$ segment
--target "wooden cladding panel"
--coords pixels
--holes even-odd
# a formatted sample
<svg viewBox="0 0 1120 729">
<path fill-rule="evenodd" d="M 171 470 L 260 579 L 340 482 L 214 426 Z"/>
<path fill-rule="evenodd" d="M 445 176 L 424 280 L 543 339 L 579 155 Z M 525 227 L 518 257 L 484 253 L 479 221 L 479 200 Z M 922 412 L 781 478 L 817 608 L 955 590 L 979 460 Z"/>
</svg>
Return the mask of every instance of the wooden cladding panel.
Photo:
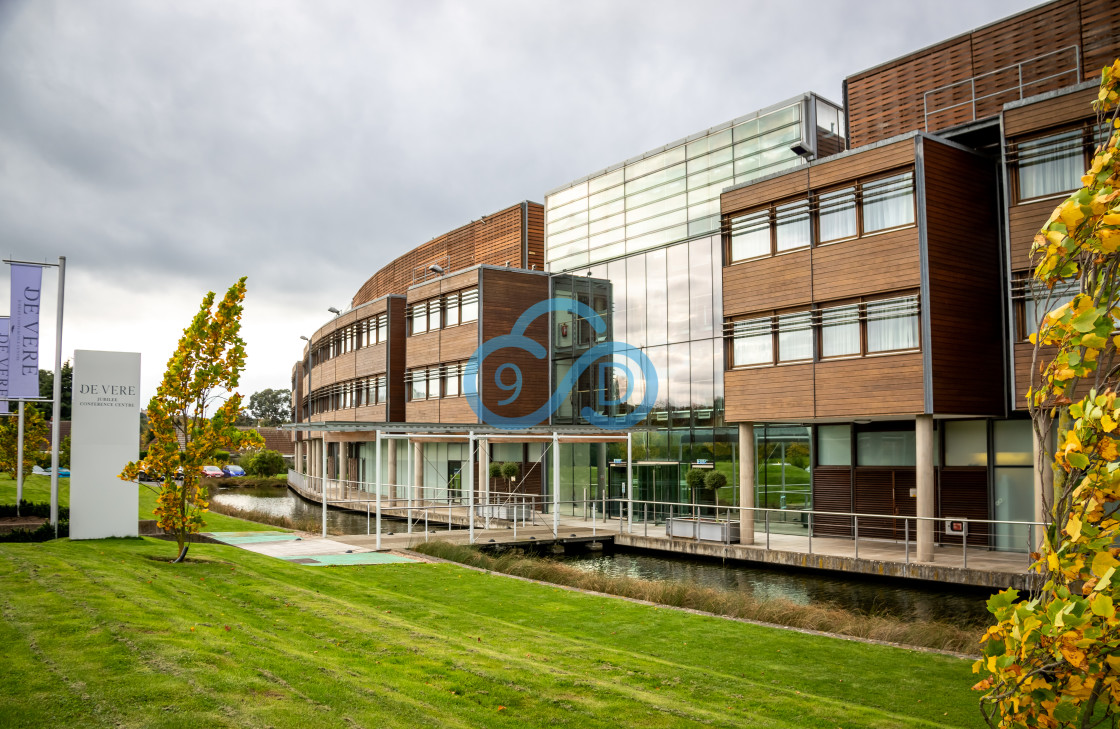
<svg viewBox="0 0 1120 729">
<path fill-rule="evenodd" d="M 923 140 L 927 227 L 928 295 L 922 305 L 931 323 L 932 341 L 923 344 L 929 351 L 934 412 L 979 415 L 1001 414 L 1003 410 L 1003 335 L 1001 323 L 1001 288 L 996 284 L 1001 278 L 1000 246 L 996 212 L 998 208 L 995 168 L 988 160 L 927 138 Z M 967 265 L 962 265 L 962 251 L 967 251 Z M 987 383 L 984 387 L 975 387 L 977 382 Z"/>
<path fill-rule="evenodd" d="M 852 471 L 850 467 L 836 467 L 818 466 L 812 470 L 812 503 L 814 511 L 853 512 L 852 493 Z M 852 521 L 850 517 L 833 517 L 816 513 L 813 519 L 813 536 L 833 536 L 852 537 Z"/>
<path fill-rule="evenodd" d="M 407 403 L 406 412 L 407 421 L 417 423 L 431 423 L 439 421 L 440 400 L 436 399 L 431 400 L 415 401 L 410 401 Z"/>
<path fill-rule="evenodd" d="M 440 363 L 440 331 L 435 331 L 406 338 L 406 360 L 408 369 Z"/>
<path fill-rule="evenodd" d="M 859 467 L 854 470 L 853 500 L 855 513 L 903 516 L 914 516 L 916 512 L 916 498 L 910 495 L 910 490 L 916 486 L 916 476 L 913 468 L 895 468 Z M 860 537 L 887 539 L 903 539 L 906 535 L 906 526 L 901 519 L 880 519 L 861 517 L 858 524 Z M 912 522 L 909 537 L 914 540 L 916 531 Z"/>
<path fill-rule="evenodd" d="M 809 184 L 816 189 L 842 183 L 860 177 L 888 171 L 901 166 L 912 165 L 914 160 L 914 140 L 910 138 L 871 149 L 861 150 L 836 160 L 828 160 L 812 165 L 809 172 Z"/>
<path fill-rule="evenodd" d="M 478 326 L 476 322 L 472 322 L 455 327 L 444 329 L 441 333 L 439 352 L 439 358 L 441 362 L 452 362 L 469 358 L 478 347 Z"/>
<path fill-rule="evenodd" d="M 444 423 L 478 423 L 478 417 L 472 409 L 467 398 L 462 397 L 444 398 L 439 401 L 439 422 Z"/>
<path fill-rule="evenodd" d="M 726 417 L 727 422 L 807 418 L 813 417 L 813 396 L 812 363 L 730 370 L 724 373 Z"/>
<path fill-rule="evenodd" d="M 852 240 L 817 247 L 812 251 L 813 296 L 816 301 L 826 301 L 909 288 L 916 288 L 920 285 L 921 273 L 918 231 L 915 226 Z"/>
<path fill-rule="evenodd" d="M 988 483 L 987 470 L 983 468 L 943 468 L 939 471 L 937 500 L 938 506 L 938 516 L 945 518 L 960 518 L 972 520 L 986 520 L 990 518 L 988 508 Z M 971 545 L 984 546 L 988 545 L 988 525 L 981 523 L 969 523 L 967 541 Z M 938 522 L 936 531 L 938 541 L 948 544 L 961 544 L 961 536 L 944 533 L 944 522 Z"/>
<path fill-rule="evenodd" d="M 1064 200 L 1066 196 L 1060 196 L 1012 206 L 1009 211 L 1010 264 L 1013 271 L 1033 268 L 1030 258 L 1030 250 L 1033 244 L 1034 235 L 1045 225 L 1054 209 Z"/>
<path fill-rule="evenodd" d="M 439 293 L 444 294 L 450 293 L 475 286 L 477 284 L 479 276 L 479 270 L 474 269 L 472 270 L 446 276 L 440 279 L 440 284 Z"/>
<path fill-rule="evenodd" d="M 1117 40 L 1120 36 L 1120 4 L 1112 0 L 1081 0 L 1080 4 L 1082 53 L 1084 73 L 1082 77 L 1088 80 L 1099 79 L 1101 69 L 1111 64 L 1118 55 Z"/>
<path fill-rule="evenodd" d="M 1005 111 L 1003 115 L 1005 136 L 1010 139 L 1022 135 L 1037 132 L 1053 127 L 1094 118 L 1095 114 L 1091 106 L 1097 95 L 1096 87 L 1069 93 Z"/>
<path fill-rule="evenodd" d="M 543 207 L 537 203 L 526 203 L 529 221 L 542 221 L 539 227 L 523 226 L 522 205 L 518 204 L 449 232 L 417 247 L 385 266 L 364 283 L 352 299 L 352 306 L 392 293 L 404 294 L 413 283 L 413 271 L 434 263 L 445 265 L 450 261 L 450 270 L 457 270 L 481 264 L 502 265 L 507 261 L 516 266 L 521 266 L 523 240 L 538 251 L 543 263 Z"/>
<path fill-rule="evenodd" d="M 739 263 L 723 268 L 723 304 L 725 317 L 758 311 L 807 304 L 811 301 L 809 249 Z"/>
<path fill-rule="evenodd" d="M 852 417 L 882 415 L 910 416 L 924 412 L 923 356 L 918 352 L 837 360 L 823 360 L 817 364 L 815 374 L 815 417 Z M 733 421 L 729 406 L 727 420 Z M 807 390 L 810 385 L 804 384 L 803 389 Z M 745 417 L 740 420 L 751 420 Z"/>
<path fill-rule="evenodd" d="M 925 129 L 925 110 L 923 95 L 925 91 L 965 80 L 973 75 L 973 69 L 970 44 L 967 37 L 959 37 L 865 73 L 847 78 L 850 146 L 854 148 L 885 139 L 908 131 Z M 966 120 L 968 111 L 962 106 L 941 116 L 946 126 Z M 964 100 L 951 94 L 942 99 L 942 103 L 953 104 Z"/>
<path fill-rule="evenodd" d="M 386 404 L 359 407 L 354 410 L 355 420 L 359 422 L 386 422 Z"/>
<path fill-rule="evenodd" d="M 405 302 L 404 297 L 392 297 L 388 303 L 389 341 L 387 355 L 387 387 L 388 391 L 387 414 L 387 422 L 405 422 L 406 387 L 404 381 L 406 366 L 406 341 Z"/>
<path fill-rule="evenodd" d="M 1024 98 L 1076 84 L 1082 78 L 1090 78 L 1114 57 L 1120 24 L 1116 3 L 1105 0 L 1059 0 L 1013 16 L 847 78 L 848 112 L 851 147 L 858 147 L 914 129 L 934 131 L 997 114 L 1004 103 L 1019 99 L 1019 69 L 1013 65 L 1023 63 Z M 1073 49 L 1043 58 L 1038 57 L 1071 46 L 1083 46 L 1080 79 Z M 975 118 L 973 114 L 973 82 L 975 86 Z"/>
<path fill-rule="evenodd" d="M 362 348 L 356 351 L 355 376 L 362 377 L 374 374 L 385 374 L 387 366 L 388 343 L 381 343 L 376 345 Z"/>
<path fill-rule="evenodd" d="M 1032 377 L 1033 345 L 1028 342 L 1021 341 L 1013 344 L 1014 390 L 1013 402 L 1016 409 L 1024 411 L 1027 407 L 1026 392 L 1031 387 Z"/>
<path fill-rule="evenodd" d="M 721 210 L 726 214 L 768 204 L 776 200 L 806 192 L 808 181 L 805 168 L 800 168 L 775 178 L 763 181 L 738 189 L 721 193 Z"/>
<path fill-rule="evenodd" d="M 421 285 L 410 288 L 407 292 L 406 297 L 407 303 L 410 305 L 416 302 L 422 301 L 433 298 L 439 295 L 443 289 L 442 282 L 442 278 L 437 280 Z"/>
<path fill-rule="evenodd" d="M 527 259 L 523 267 L 533 270 L 544 270 L 545 252 L 545 219 L 543 205 L 529 204 L 527 212 Z"/>
<path fill-rule="evenodd" d="M 487 409 L 501 417 L 518 417 L 534 412 L 548 401 L 550 395 L 548 378 L 532 375 L 541 371 L 542 361 L 525 350 L 508 347 L 483 360 L 479 377 L 482 402 Z M 480 303 L 482 335 L 483 341 L 510 333 L 517 320 L 533 305 L 549 298 L 549 278 L 543 275 L 512 270 L 483 269 L 480 288 Z M 513 392 L 498 389 L 494 383 L 497 367 L 507 363 L 519 368 L 522 380 L 521 391 L 513 402 L 500 407 L 499 402 L 508 398 Z M 548 349 L 548 317 L 542 316 L 531 322 L 524 335 Z M 507 371 L 503 376 L 503 382 L 512 382 L 513 375 Z"/>
</svg>

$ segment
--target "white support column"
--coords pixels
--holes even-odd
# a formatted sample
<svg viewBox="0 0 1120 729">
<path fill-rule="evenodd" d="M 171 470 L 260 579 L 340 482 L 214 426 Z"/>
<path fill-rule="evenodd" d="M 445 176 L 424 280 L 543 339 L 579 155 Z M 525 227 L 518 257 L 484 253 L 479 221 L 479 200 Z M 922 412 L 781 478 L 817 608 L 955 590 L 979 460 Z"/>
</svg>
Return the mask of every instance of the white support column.
<svg viewBox="0 0 1120 729">
<path fill-rule="evenodd" d="M 739 477 L 740 495 L 739 500 L 740 544 L 754 544 L 754 524 L 755 520 L 754 509 L 755 502 L 754 491 L 756 476 L 756 468 L 755 461 L 756 455 L 754 429 L 753 423 L 739 423 L 739 447 L 740 459 L 739 466 L 740 470 Z"/>
<path fill-rule="evenodd" d="M 608 480 L 607 445 L 604 441 L 596 444 L 597 448 L 598 465 L 597 472 L 597 498 L 601 498 L 606 491 Z M 591 500 L 596 502 L 596 497 Z"/>
<path fill-rule="evenodd" d="M 931 518 L 935 516 L 935 492 L 933 418 L 932 414 L 916 415 L 915 427 L 916 431 L 916 460 L 917 522 L 917 562 L 932 562 L 934 558 L 934 541 L 935 525 Z"/>
<path fill-rule="evenodd" d="M 468 504 L 469 543 L 473 544 L 475 540 L 474 531 L 475 500 L 474 495 L 474 483 L 472 463 L 475 444 L 475 436 L 473 431 L 469 431 L 469 438 L 468 457 L 466 470 L 467 476 Z"/>
<path fill-rule="evenodd" d="M 338 470 L 338 498 L 344 499 L 349 498 L 348 490 L 350 477 L 347 450 L 350 444 L 346 442 L 339 442 Z"/>
<path fill-rule="evenodd" d="M 321 442 L 322 454 L 322 475 L 320 480 L 321 490 L 322 524 L 322 535 L 325 539 L 327 535 L 327 511 L 328 511 L 327 498 L 328 447 L 327 446 L 326 433 L 324 430 Z"/>
<path fill-rule="evenodd" d="M 387 479 L 389 487 L 388 492 L 388 497 L 392 506 L 396 507 L 396 501 L 398 497 L 397 486 L 397 468 L 396 447 L 397 441 L 393 439 L 388 439 L 383 442 L 387 444 L 387 451 L 385 455 L 387 459 Z"/>
<path fill-rule="evenodd" d="M 627 529 L 628 533 L 632 533 L 632 517 L 633 483 L 632 460 L 632 435 L 629 431 L 627 434 L 627 483 L 626 487 L 627 509 Z"/>
<path fill-rule="evenodd" d="M 1033 520 L 1045 524 L 1050 524 L 1050 507 L 1052 503 L 1054 490 L 1053 481 L 1054 473 L 1048 452 L 1051 446 L 1048 433 L 1044 439 L 1040 439 L 1032 424 L 1032 448 L 1034 460 L 1034 497 Z M 1045 527 L 1034 527 L 1033 532 L 1033 543 L 1030 547 L 1035 550 L 1040 550 L 1045 541 Z"/>
<path fill-rule="evenodd" d="M 381 451 L 383 443 L 380 430 L 376 431 L 374 465 L 375 477 L 374 475 L 375 503 L 376 549 L 381 550 L 381 509 L 382 505 L 381 498 L 382 485 L 381 468 Z M 387 441 L 392 444 L 394 441 Z"/>
<path fill-rule="evenodd" d="M 560 458 L 558 433 L 553 432 L 553 482 L 552 487 L 553 495 L 553 529 L 554 539 L 558 539 L 559 517 L 560 464 Z"/>
<path fill-rule="evenodd" d="M 485 518 L 486 527 L 489 528 L 490 512 L 489 444 L 489 440 L 481 437 L 478 440 L 478 481 L 480 494 L 483 505 Z"/>
</svg>

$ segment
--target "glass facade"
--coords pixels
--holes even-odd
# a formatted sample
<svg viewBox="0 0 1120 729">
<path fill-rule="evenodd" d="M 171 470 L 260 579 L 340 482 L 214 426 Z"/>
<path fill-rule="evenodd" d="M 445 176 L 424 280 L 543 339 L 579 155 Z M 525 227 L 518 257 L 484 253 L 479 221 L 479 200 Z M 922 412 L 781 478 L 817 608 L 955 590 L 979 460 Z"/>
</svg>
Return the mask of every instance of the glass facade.
<svg viewBox="0 0 1120 729">
<path fill-rule="evenodd" d="M 597 173 L 546 195 L 546 258 L 551 272 L 569 271 L 718 231 L 720 218 L 719 195 L 725 188 L 805 164 L 805 159 L 792 149 L 815 150 L 820 132 L 842 130 L 843 111 L 810 94 L 749 115 Z M 788 230 L 783 230 L 783 240 L 796 247 L 809 219 L 799 211 L 790 211 Z"/>
</svg>

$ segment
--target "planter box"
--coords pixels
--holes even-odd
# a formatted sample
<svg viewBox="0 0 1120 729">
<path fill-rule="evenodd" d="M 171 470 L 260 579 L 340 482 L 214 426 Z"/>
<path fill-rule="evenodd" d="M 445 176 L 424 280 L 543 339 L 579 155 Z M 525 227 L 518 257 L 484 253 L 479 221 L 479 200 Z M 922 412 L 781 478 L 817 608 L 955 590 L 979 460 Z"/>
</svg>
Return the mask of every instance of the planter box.
<svg viewBox="0 0 1120 729">
<path fill-rule="evenodd" d="M 711 541 L 725 543 L 738 543 L 740 536 L 740 526 L 738 521 L 727 522 L 708 519 L 686 518 L 675 517 L 668 520 L 666 526 L 667 536 L 704 541 Z"/>
<path fill-rule="evenodd" d="M 476 506 L 476 513 L 481 517 L 489 516 L 490 518 L 511 521 L 525 521 L 533 519 L 531 504 L 510 504 L 508 505 L 486 505 Z"/>
</svg>

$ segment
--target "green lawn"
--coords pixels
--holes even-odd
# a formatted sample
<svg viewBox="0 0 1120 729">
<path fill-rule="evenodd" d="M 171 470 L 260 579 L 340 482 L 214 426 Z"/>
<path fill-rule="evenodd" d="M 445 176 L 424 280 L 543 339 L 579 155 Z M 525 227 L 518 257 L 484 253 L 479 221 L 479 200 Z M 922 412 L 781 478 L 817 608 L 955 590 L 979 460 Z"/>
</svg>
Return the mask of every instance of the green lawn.
<svg viewBox="0 0 1120 729">
<path fill-rule="evenodd" d="M 519 727 L 523 726 L 660 727 L 981 727 L 969 661 L 893 648 L 799 634 L 562 590 L 445 564 L 410 564 L 336 568 L 303 567 L 225 546 L 195 545 L 188 565 L 168 564 L 175 547 L 163 541 L 133 539 L 0 545 L 0 640 L 5 656 L 0 678 L 0 727 Z"/>
<path fill-rule="evenodd" d="M 203 516 L 206 524 L 204 531 L 237 531 L 284 530 L 277 527 L 210 512 Z M 50 478 L 46 476 L 32 475 L 25 479 L 23 498 L 32 503 L 50 503 Z M 138 510 L 138 519 L 153 519 L 156 502 L 156 493 L 146 485 L 141 485 L 139 489 Z M 0 474 L 0 503 L 14 504 L 16 500 L 16 482 L 5 474 Z M 59 504 L 64 507 L 69 506 L 69 478 L 59 478 Z M 122 487 L 127 484 L 121 481 Z"/>
</svg>

